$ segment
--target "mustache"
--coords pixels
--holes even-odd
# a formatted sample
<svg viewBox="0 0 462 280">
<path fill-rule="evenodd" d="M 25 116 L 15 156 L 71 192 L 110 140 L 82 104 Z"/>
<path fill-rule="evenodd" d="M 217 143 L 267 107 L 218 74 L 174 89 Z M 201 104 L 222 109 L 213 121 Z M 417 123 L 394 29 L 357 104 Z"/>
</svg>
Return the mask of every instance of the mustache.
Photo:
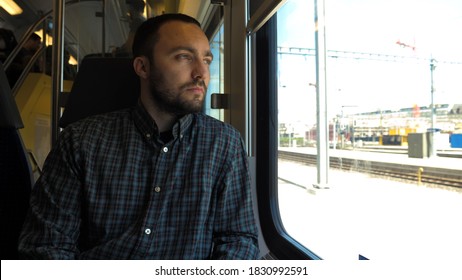
<svg viewBox="0 0 462 280">
<path fill-rule="evenodd" d="M 207 86 L 205 84 L 204 80 L 198 79 L 197 79 L 190 82 L 186 83 L 181 86 L 180 85 L 180 90 L 183 90 L 192 87 L 199 86 L 203 88 L 205 93 L 207 90 Z"/>
</svg>

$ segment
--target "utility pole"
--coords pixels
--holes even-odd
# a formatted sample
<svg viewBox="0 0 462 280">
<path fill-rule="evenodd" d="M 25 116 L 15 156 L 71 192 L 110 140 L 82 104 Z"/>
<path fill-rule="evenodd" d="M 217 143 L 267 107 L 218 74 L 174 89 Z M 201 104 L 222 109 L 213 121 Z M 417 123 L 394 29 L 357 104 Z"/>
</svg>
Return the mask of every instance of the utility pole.
<svg viewBox="0 0 462 280">
<path fill-rule="evenodd" d="M 436 113 L 434 101 L 434 94 L 435 90 L 434 88 L 433 73 L 436 67 L 436 62 L 437 62 L 432 56 L 430 59 L 430 63 L 431 85 L 431 107 L 430 105 L 431 111 L 431 130 L 429 136 L 430 143 L 428 144 L 430 145 L 429 150 L 429 155 L 430 157 L 438 155 L 437 154 L 436 149 L 435 136 L 436 130 L 435 126 L 436 120 Z"/>
<path fill-rule="evenodd" d="M 317 96 L 316 98 L 317 114 L 317 182 L 312 185 L 316 188 L 321 189 L 329 188 L 328 181 L 329 161 L 328 148 L 329 150 L 328 141 L 329 129 L 327 121 L 327 83 L 326 58 L 327 54 L 326 47 L 325 12 L 325 0 L 314 0 L 315 20 L 315 41 L 316 77 L 316 90 Z"/>
<path fill-rule="evenodd" d="M 431 113 L 431 118 L 430 131 L 428 131 L 428 135 L 427 139 L 428 145 L 428 156 L 431 157 L 437 155 L 435 138 L 436 128 L 435 129 L 436 121 L 436 110 L 434 102 L 434 92 L 435 92 L 433 76 L 437 61 L 431 56 L 430 59 L 430 73 L 431 95 L 431 103 L 430 107 Z M 398 40 L 396 44 L 404 48 L 411 48 L 415 52 L 417 48 L 413 45 L 407 44 Z"/>
</svg>

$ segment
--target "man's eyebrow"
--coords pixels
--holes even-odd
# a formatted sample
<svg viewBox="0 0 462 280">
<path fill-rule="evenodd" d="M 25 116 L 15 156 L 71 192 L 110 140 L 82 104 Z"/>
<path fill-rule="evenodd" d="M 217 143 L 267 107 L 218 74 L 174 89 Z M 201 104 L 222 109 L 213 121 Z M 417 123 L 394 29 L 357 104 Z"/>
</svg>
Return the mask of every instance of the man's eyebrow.
<svg viewBox="0 0 462 280">
<path fill-rule="evenodd" d="M 188 52 L 197 54 L 198 53 L 197 49 L 191 47 L 185 46 L 180 46 L 173 48 L 170 52 L 170 53 L 174 53 L 180 51 L 188 51 Z M 205 58 L 206 57 L 210 57 L 213 61 L 213 55 L 211 51 L 210 50 L 206 50 L 204 53 Z"/>
<path fill-rule="evenodd" d="M 210 50 L 206 51 L 206 52 L 204 56 L 209 57 L 213 60 L 213 56 L 214 57 L 211 51 Z"/>
</svg>

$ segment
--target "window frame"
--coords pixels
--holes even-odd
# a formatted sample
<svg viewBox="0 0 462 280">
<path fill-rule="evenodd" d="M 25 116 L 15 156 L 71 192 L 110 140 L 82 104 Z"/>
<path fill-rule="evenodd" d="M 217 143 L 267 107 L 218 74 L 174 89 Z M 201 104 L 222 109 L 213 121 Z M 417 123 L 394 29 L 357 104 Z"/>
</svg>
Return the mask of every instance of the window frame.
<svg viewBox="0 0 462 280">
<path fill-rule="evenodd" d="M 256 122 L 256 132 L 258 144 L 256 147 L 257 161 L 256 168 L 256 179 L 259 217 L 263 236 L 270 252 L 278 259 L 296 259 L 319 260 L 321 258 L 302 245 L 288 234 L 284 228 L 281 219 L 278 202 L 278 180 L 277 176 L 278 146 L 277 141 L 278 125 L 277 92 L 278 88 L 277 81 L 277 19 L 274 14 L 261 28 L 255 35 L 255 47 L 256 51 L 255 56 L 256 100 L 256 109 L 258 115 L 255 114 Z"/>
</svg>

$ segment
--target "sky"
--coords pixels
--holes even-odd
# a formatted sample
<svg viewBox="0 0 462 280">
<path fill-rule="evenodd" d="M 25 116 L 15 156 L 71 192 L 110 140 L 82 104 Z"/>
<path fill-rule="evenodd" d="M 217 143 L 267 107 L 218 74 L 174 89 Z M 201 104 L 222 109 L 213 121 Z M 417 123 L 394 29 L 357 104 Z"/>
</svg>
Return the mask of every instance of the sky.
<svg viewBox="0 0 462 280">
<path fill-rule="evenodd" d="M 433 72 L 434 103 L 462 103 L 462 1 L 458 0 L 325 0 L 326 10 L 326 44 L 328 50 L 355 52 L 411 57 L 405 62 L 379 62 L 369 59 L 327 58 L 327 87 L 331 108 L 338 114 L 341 109 L 348 112 L 411 107 L 415 105 L 428 106 L 431 102 L 431 81 L 430 58 L 437 59 L 436 67 Z M 297 100 L 280 102 L 280 110 L 295 111 L 315 102 L 313 95 L 316 89 L 308 84 L 315 83 L 315 70 L 314 57 L 284 56 L 280 60 L 279 77 L 283 95 Z M 278 12 L 278 47 L 290 47 L 314 48 L 314 0 L 288 0 L 284 7 Z M 398 45 L 397 40 L 413 47 L 405 47 Z"/>
</svg>

